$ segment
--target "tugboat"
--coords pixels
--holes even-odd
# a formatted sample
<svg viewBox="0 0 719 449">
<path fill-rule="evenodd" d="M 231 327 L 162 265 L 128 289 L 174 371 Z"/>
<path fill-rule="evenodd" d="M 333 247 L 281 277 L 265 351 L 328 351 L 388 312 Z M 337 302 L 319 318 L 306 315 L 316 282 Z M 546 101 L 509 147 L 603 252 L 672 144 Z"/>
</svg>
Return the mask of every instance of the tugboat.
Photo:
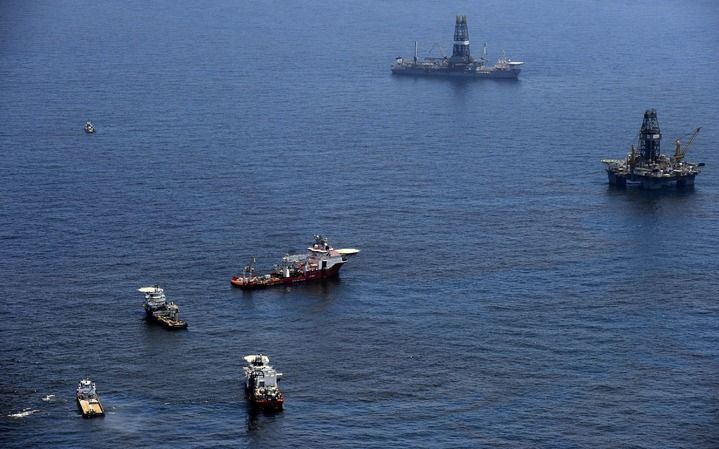
<svg viewBox="0 0 719 449">
<path fill-rule="evenodd" d="M 88 418 L 104 416 L 104 410 L 99 400 L 99 396 L 97 395 L 95 383 L 88 378 L 80 379 L 76 392 L 76 399 L 79 407 L 82 413 L 83 417 Z"/>
<path fill-rule="evenodd" d="M 606 159 L 601 161 L 606 167 L 609 183 L 617 186 L 626 187 L 634 186 L 643 189 L 658 189 L 664 187 L 672 187 L 681 188 L 693 186 L 696 175 L 700 172 L 705 163 L 692 163 L 685 161 L 686 154 L 701 128 L 696 128 L 689 136 L 688 141 L 683 147 L 679 138 L 675 142 L 675 153 L 671 156 L 660 154 L 660 148 L 661 134 L 655 109 L 645 110 L 643 122 L 639 134 L 639 150 L 633 144 L 629 153 L 625 159 L 621 160 Z"/>
<path fill-rule="evenodd" d="M 173 302 L 167 302 L 165 297 L 164 290 L 157 285 L 150 287 L 143 287 L 137 290 L 145 295 L 144 308 L 148 318 L 158 322 L 160 324 L 169 329 L 183 329 L 187 327 L 187 323 L 179 318 L 179 307 Z"/>
<path fill-rule="evenodd" d="M 242 274 L 238 276 L 232 276 L 231 285 L 244 289 L 250 289 L 278 285 L 289 284 L 324 279 L 337 276 L 342 266 L 352 256 L 361 251 L 357 249 L 335 249 L 331 247 L 327 238 L 316 234 L 314 244 L 307 248 L 307 253 L 303 255 L 287 255 L 283 257 L 280 265 L 275 265 L 272 272 L 264 275 L 255 275 L 255 258 L 253 257 L 249 265 L 245 266 Z"/>
<path fill-rule="evenodd" d="M 254 354 L 243 357 L 247 364 L 244 368 L 245 378 L 245 388 L 248 399 L 253 407 L 263 410 L 282 410 L 284 402 L 284 395 L 279 389 L 278 384 L 282 374 L 269 365 L 269 357 L 262 354 Z"/>
<path fill-rule="evenodd" d="M 95 132 L 95 128 L 91 121 L 87 120 L 84 126 L 84 131 L 88 134 L 96 133 Z"/>
</svg>

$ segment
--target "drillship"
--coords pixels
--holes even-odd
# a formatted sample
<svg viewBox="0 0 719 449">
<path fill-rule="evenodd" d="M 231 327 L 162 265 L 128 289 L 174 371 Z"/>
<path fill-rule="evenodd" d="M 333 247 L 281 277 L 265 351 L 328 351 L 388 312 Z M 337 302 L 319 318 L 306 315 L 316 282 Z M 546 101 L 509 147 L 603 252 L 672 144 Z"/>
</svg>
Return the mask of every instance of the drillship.
<svg viewBox="0 0 719 449">
<path fill-rule="evenodd" d="M 454 35 L 453 52 L 451 57 L 418 59 L 417 52 L 417 45 L 415 41 L 415 53 L 413 59 L 406 59 L 402 57 L 397 57 L 391 68 L 392 74 L 419 76 L 446 76 L 497 79 L 517 79 L 523 62 L 513 61 L 503 55 L 494 66 L 486 66 L 486 43 L 481 59 L 475 59 L 470 56 L 470 43 L 466 16 L 457 16 Z"/>
<path fill-rule="evenodd" d="M 695 177 L 701 170 L 705 163 L 692 163 L 684 161 L 686 154 L 701 128 L 696 128 L 689 136 L 688 142 L 683 146 L 678 138 L 675 142 L 675 153 L 671 156 L 660 154 L 660 148 L 661 134 L 656 111 L 652 109 L 645 112 L 639 135 L 639 150 L 632 144 L 630 152 L 625 159 L 621 160 L 606 159 L 601 161 L 606 165 L 609 183 L 618 186 L 634 186 L 644 189 L 656 189 L 664 187 L 673 187 L 680 188 L 693 186 Z"/>
<path fill-rule="evenodd" d="M 249 265 L 245 266 L 242 274 L 238 276 L 232 276 L 231 285 L 244 289 L 250 289 L 277 285 L 297 283 L 323 279 L 337 276 L 340 269 L 350 257 L 361 251 L 357 249 L 336 249 L 331 246 L 327 238 L 316 234 L 314 244 L 307 249 L 307 255 L 287 255 L 283 257 L 280 265 L 276 265 L 271 273 L 255 276 L 254 257 Z"/>
</svg>

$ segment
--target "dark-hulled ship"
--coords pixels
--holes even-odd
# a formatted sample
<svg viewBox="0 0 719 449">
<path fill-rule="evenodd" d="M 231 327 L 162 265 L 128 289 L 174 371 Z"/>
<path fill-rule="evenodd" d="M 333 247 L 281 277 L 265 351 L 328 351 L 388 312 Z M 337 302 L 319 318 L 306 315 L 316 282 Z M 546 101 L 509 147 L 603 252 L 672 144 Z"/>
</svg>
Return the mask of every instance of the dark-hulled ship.
<svg viewBox="0 0 719 449">
<path fill-rule="evenodd" d="M 360 252 L 360 250 L 351 248 L 345 249 L 336 249 L 331 246 L 327 238 L 316 234 L 314 244 L 307 249 L 307 253 L 303 255 L 287 255 L 283 257 L 281 263 L 275 266 L 272 272 L 262 275 L 255 275 L 254 257 L 249 265 L 245 266 L 242 274 L 232 277 L 231 284 L 242 289 L 249 289 L 319 280 L 337 276 L 341 268 L 348 260 L 352 256 Z"/>
<path fill-rule="evenodd" d="M 143 306 L 149 319 L 157 322 L 168 329 L 183 329 L 187 327 L 187 322 L 179 318 L 179 306 L 172 302 L 167 302 L 163 289 L 156 285 L 149 287 L 143 287 L 137 290 L 144 294 L 145 300 Z"/>
<path fill-rule="evenodd" d="M 689 136 L 688 142 L 683 147 L 679 138 L 675 142 L 675 153 L 671 156 L 660 154 L 660 148 L 661 134 L 655 109 L 645 110 L 643 122 L 639 134 L 638 150 L 633 144 L 629 153 L 625 159 L 617 160 L 609 159 L 601 160 L 606 166 L 609 183 L 613 185 L 625 187 L 637 187 L 643 189 L 657 189 L 665 187 L 685 188 L 693 186 L 696 175 L 700 172 L 705 163 L 689 163 L 684 158 L 701 128 L 696 128 Z"/>
<path fill-rule="evenodd" d="M 476 59 L 472 58 L 470 54 L 470 43 L 466 16 L 457 16 L 454 35 L 453 52 L 451 57 L 418 59 L 416 41 L 414 58 L 397 57 L 391 68 L 391 72 L 396 75 L 427 76 L 442 76 L 487 79 L 517 79 L 521 70 L 523 62 L 513 61 L 504 55 L 500 57 L 494 66 L 487 66 L 486 43 L 484 46 L 482 58 Z"/>
<path fill-rule="evenodd" d="M 243 357 L 247 364 L 244 368 L 246 395 L 252 406 L 258 409 L 270 411 L 283 409 L 284 396 L 279 388 L 279 384 L 282 374 L 269 365 L 269 357 L 262 354 L 254 354 Z"/>
</svg>

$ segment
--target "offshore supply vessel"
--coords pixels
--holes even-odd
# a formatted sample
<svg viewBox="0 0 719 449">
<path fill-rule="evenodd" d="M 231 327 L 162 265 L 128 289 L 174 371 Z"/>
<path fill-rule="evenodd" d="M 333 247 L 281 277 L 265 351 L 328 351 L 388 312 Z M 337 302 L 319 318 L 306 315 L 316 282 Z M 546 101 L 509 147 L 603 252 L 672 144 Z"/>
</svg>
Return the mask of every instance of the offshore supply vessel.
<svg viewBox="0 0 719 449">
<path fill-rule="evenodd" d="M 83 417 L 88 418 L 104 416 L 104 410 L 97 395 L 95 383 L 88 378 L 81 379 L 76 390 L 76 398 L 78 406 L 82 413 Z"/>
<path fill-rule="evenodd" d="M 642 189 L 658 189 L 664 187 L 673 187 L 680 188 L 693 186 L 696 175 L 700 172 L 705 163 L 689 163 L 684 158 L 701 128 L 697 128 L 689 134 L 688 142 L 683 147 L 679 138 L 675 142 L 675 153 L 671 156 L 660 154 L 660 148 L 661 134 L 655 109 L 645 110 L 642 126 L 639 133 L 638 149 L 632 144 L 630 152 L 625 159 L 618 160 L 608 159 L 602 160 L 606 167 L 609 183 L 618 186 L 638 187 Z"/>
<path fill-rule="evenodd" d="M 183 329 L 187 327 L 187 322 L 179 318 L 179 307 L 173 302 L 167 302 L 165 297 L 164 290 L 157 285 L 149 287 L 143 287 L 137 290 L 144 294 L 145 300 L 143 306 L 146 312 L 148 318 L 155 321 L 169 329 Z"/>
<path fill-rule="evenodd" d="M 282 374 L 269 365 L 269 357 L 262 354 L 254 354 L 243 357 L 247 364 L 244 368 L 245 378 L 245 388 L 247 397 L 253 407 L 264 410 L 282 410 L 284 402 L 284 395 L 279 389 L 279 384 Z"/>
<path fill-rule="evenodd" d="M 307 248 L 307 253 L 302 255 L 285 255 L 279 265 L 275 265 L 272 272 L 262 275 L 255 275 L 255 257 L 244 269 L 241 275 L 231 277 L 231 284 L 242 289 L 249 289 L 288 284 L 324 279 L 337 276 L 341 268 L 351 256 L 356 255 L 361 250 L 351 248 L 343 249 L 336 249 L 332 247 L 326 237 L 319 235 L 314 235 L 315 240 L 313 245 Z"/>
<path fill-rule="evenodd" d="M 494 79 L 517 79 L 523 62 L 513 61 L 504 55 L 500 57 L 494 66 L 487 66 L 486 49 L 485 43 L 482 57 L 478 59 L 472 58 L 470 54 L 470 43 L 466 16 L 456 16 L 452 57 L 418 59 L 417 52 L 417 45 L 415 41 L 415 53 L 412 59 L 397 57 L 391 68 L 392 73 L 398 75 L 425 76 L 445 76 Z"/>
</svg>

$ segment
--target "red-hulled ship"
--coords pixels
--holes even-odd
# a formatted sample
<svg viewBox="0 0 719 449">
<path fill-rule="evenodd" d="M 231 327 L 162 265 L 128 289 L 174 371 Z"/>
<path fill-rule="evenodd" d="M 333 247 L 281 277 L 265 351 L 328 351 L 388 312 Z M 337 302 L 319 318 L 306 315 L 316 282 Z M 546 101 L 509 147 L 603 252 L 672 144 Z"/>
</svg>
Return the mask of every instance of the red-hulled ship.
<svg viewBox="0 0 719 449">
<path fill-rule="evenodd" d="M 244 368 L 245 378 L 245 387 L 247 396 L 252 406 L 260 409 L 269 411 L 282 409 L 284 402 L 284 395 L 279 389 L 279 382 L 283 374 L 278 372 L 269 365 L 269 357 L 262 354 L 254 354 L 243 357 L 247 364 Z"/>
<path fill-rule="evenodd" d="M 337 276 L 342 266 L 352 256 L 359 253 L 359 249 L 335 249 L 331 247 L 327 238 L 316 234 L 314 244 L 307 249 L 307 255 L 288 255 L 283 258 L 280 265 L 276 265 L 271 273 L 260 275 L 255 275 L 254 258 L 250 264 L 245 267 L 242 274 L 231 278 L 231 284 L 242 289 L 248 289 L 310 281 L 324 279 Z"/>
</svg>

